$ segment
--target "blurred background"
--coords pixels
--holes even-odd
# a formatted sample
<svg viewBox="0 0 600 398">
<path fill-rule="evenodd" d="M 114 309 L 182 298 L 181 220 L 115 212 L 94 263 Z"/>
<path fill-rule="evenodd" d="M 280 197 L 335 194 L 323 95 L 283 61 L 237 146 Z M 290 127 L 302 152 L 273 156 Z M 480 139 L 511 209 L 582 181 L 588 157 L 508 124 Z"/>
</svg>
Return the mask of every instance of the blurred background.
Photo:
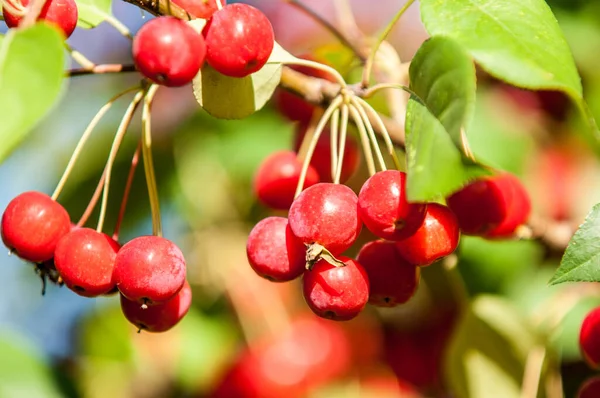
<svg viewBox="0 0 600 398">
<path fill-rule="evenodd" d="M 273 151 L 293 148 L 296 126 L 282 116 L 273 104 L 242 121 L 221 121 L 208 116 L 196 103 L 189 86 L 177 89 L 160 88 L 153 108 L 154 150 L 165 236 L 180 246 L 185 253 L 194 296 L 192 309 L 179 325 L 165 334 L 139 333 L 121 315 L 118 297 L 87 299 L 53 285 L 41 296 L 41 283 L 30 265 L 7 255 L 0 256 L 3 280 L 0 290 L 0 398 L 101 397 L 125 398 L 200 397 L 460 397 L 471 369 L 459 362 L 469 350 L 486 353 L 508 346 L 493 354 L 503 368 L 479 364 L 476 371 L 498 373 L 499 396 L 508 397 L 520 388 L 522 374 L 534 349 L 547 346 L 547 363 L 538 397 L 553 397 L 561 387 L 568 398 L 591 372 L 582 362 L 576 342 L 585 312 L 600 304 L 600 292 L 594 284 L 547 286 L 561 256 L 532 241 L 488 241 L 472 237 L 462 237 L 455 273 L 435 265 L 423 269 L 419 291 L 407 304 L 391 309 L 367 308 L 358 318 L 341 324 L 316 318 L 305 306 L 298 283 L 274 284 L 257 277 L 247 264 L 244 242 L 254 223 L 273 213 L 257 202 L 252 192 L 252 178 L 260 162 Z M 480 73 L 475 121 L 469 132 L 470 144 L 483 161 L 516 174 L 525 182 L 533 201 L 535 214 L 546 219 L 578 225 L 594 204 L 600 202 L 600 147 L 587 136 L 576 112 L 566 97 L 554 92 L 534 93 L 508 86 Z M 140 80 L 132 74 L 87 76 L 70 79 L 58 106 L 40 123 L 27 141 L 0 166 L 0 208 L 26 189 L 52 193 L 79 137 L 95 113 L 112 96 Z M 600 71 L 596 55 L 600 52 L 600 3 L 592 1 L 548 0 L 572 49 L 583 80 L 586 98 L 600 121 Z M 356 79 L 356 71 L 348 67 L 346 51 L 335 38 L 299 10 L 278 0 L 249 1 L 267 14 L 275 27 L 276 40 L 295 55 L 316 54 Z M 76 221 L 87 205 L 102 172 L 114 133 L 128 101 L 122 100 L 108 114 L 93 135 L 60 199 Z M 131 63 L 130 42 L 104 23 L 94 30 L 77 30 L 68 42 L 96 63 Z M 136 174 L 120 240 L 151 233 L 150 209 L 142 168 Z M 139 120 L 132 124 L 115 166 L 106 231 L 112 231 L 130 163 L 140 132 Z M 402 19 L 389 38 L 403 60 L 409 60 L 427 36 L 414 5 Z M 367 34 L 378 32 L 404 0 L 378 0 L 376 8 L 368 1 L 351 0 L 358 26 Z M 114 14 L 134 32 L 152 16 L 118 0 L 113 5 Z M 304 0 L 307 5 L 337 24 L 331 2 Z M 358 191 L 367 174 L 362 166 L 346 183 Z M 472 300 L 468 317 L 462 311 L 466 294 Z M 97 210 L 87 224 L 95 227 Z"/>
</svg>

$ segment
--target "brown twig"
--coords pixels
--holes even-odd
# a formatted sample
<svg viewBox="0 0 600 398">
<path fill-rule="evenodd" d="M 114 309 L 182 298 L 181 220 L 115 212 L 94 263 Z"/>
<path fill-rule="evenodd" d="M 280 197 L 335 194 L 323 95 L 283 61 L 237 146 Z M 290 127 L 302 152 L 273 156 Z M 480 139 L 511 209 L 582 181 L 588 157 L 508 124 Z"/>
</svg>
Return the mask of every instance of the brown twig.
<svg viewBox="0 0 600 398">
<path fill-rule="evenodd" d="M 118 73 L 123 72 L 135 72 L 136 70 L 135 65 L 131 64 L 102 64 L 98 65 L 95 65 L 91 68 L 76 68 L 66 71 L 66 76 L 71 77 L 94 74 Z"/>
</svg>

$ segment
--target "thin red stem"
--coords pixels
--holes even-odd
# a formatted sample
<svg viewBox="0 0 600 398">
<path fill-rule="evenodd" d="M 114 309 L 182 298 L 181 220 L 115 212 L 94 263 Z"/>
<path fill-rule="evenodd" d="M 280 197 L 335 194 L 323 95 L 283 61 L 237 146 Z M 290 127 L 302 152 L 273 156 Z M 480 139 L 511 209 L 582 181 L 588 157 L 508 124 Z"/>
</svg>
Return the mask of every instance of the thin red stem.
<svg viewBox="0 0 600 398">
<path fill-rule="evenodd" d="M 113 236 L 113 240 L 118 241 L 120 229 L 125 212 L 136 168 L 139 162 L 139 158 L 141 150 L 142 144 L 142 140 L 140 140 L 137 147 L 132 159 L 127 179 L 123 196 L 121 203 L 118 217 L 115 226 Z"/>
</svg>

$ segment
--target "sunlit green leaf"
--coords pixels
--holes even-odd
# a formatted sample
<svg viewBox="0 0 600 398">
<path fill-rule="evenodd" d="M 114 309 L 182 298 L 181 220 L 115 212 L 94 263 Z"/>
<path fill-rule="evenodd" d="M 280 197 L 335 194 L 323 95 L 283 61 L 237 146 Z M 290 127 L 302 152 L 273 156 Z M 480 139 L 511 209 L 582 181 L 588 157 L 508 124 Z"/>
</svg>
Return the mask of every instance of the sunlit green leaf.
<svg viewBox="0 0 600 398">
<path fill-rule="evenodd" d="M 108 18 L 112 18 L 111 9 L 112 0 L 76 0 L 78 11 L 78 27 L 88 29 L 96 26 L 103 22 Z"/>
<path fill-rule="evenodd" d="M 56 102 L 60 94 L 63 80 L 64 55 L 63 38 L 60 32 L 55 28 L 43 23 L 39 23 L 25 30 L 17 29 L 10 30 L 5 36 L 0 36 L 0 117 L 2 121 L 0 125 L 0 162 L 23 141 L 34 126 L 38 124 Z"/>
<path fill-rule="evenodd" d="M 410 87 L 423 101 L 431 113 L 439 120 L 451 137 L 457 147 L 462 150 L 463 142 L 461 135 L 461 128 L 466 127 L 472 118 L 475 102 L 476 85 L 475 68 L 473 61 L 466 51 L 453 40 L 446 37 L 432 37 L 420 47 L 410 64 Z"/>
<path fill-rule="evenodd" d="M 564 254 L 559 267 L 552 279 L 550 280 L 550 284 L 555 284 L 567 282 L 600 282 L 600 204 L 597 204 L 587 216 L 584 222 L 576 232 L 572 238 Z"/>
<path fill-rule="evenodd" d="M 419 101 L 413 97 L 409 101 L 407 109 L 406 132 L 407 176 L 407 194 L 410 201 L 430 201 L 449 194 L 458 189 L 467 182 L 475 177 L 486 173 L 481 167 L 467 162 L 464 158 L 439 120 Z"/>
</svg>

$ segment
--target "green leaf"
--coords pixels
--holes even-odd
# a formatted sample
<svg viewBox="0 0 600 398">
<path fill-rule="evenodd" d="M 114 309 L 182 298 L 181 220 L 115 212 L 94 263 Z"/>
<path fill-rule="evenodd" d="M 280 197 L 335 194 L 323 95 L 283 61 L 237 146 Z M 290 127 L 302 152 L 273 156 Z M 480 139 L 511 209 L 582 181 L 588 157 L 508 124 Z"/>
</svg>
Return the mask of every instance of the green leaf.
<svg viewBox="0 0 600 398">
<path fill-rule="evenodd" d="M 431 201 L 454 192 L 470 180 L 478 176 L 487 174 L 485 170 L 480 167 L 465 160 L 440 121 L 419 101 L 414 97 L 410 98 L 407 108 L 406 130 L 407 180 L 407 194 L 409 200 L 418 202 Z"/>
<path fill-rule="evenodd" d="M 519 397 L 522 376 L 527 353 L 534 344 L 534 337 L 518 314 L 500 298 L 488 295 L 477 297 L 460 321 L 449 345 L 444 364 L 444 373 L 448 384 L 454 396 L 462 398 L 506 398 Z"/>
<path fill-rule="evenodd" d="M 95 27 L 109 18 L 112 18 L 111 8 L 112 0 L 76 0 L 78 11 L 78 27 L 89 29 Z"/>
<path fill-rule="evenodd" d="M 564 91 L 577 100 L 582 97 L 582 85 L 573 58 L 555 17 L 544 0 L 421 0 L 421 14 L 425 27 L 431 35 L 439 35 L 451 37 L 461 44 L 484 69 L 495 76 L 517 86 L 535 89 L 554 89 Z"/>
<path fill-rule="evenodd" d="M 474 63 L 468 53 L 452 39 L 438 36 L 430 38 L 420 47 L 412 61 L 409 69 L 410 81 L 410 87 L 423 101 L 432 114 L 439 120 L 451 137 L 457 147 L 462 150 L 461 128 L 466 127 L 473 115 L 476 91 L 476 75 Z"/>
<path fill-rule="evenodd" d="M 217 118 L 224 119 L 242 119 L 261 109 L 272 96 L 280 81 L 283 63 L 293 63 L 297 59 L 285 50 L 276 42 L 272 53 L 267 63 L 258 71 L 243 78 L 229 77 L 221 74 L 206 64 L 194 79 L 193 88 L 196 99 L 206 112 Z"/>
<path fill-rule="evenodd" d="M 0 337 L 0 353 L 2 353 L 2 359 L 0 362 L 0 397 L 21 398 L 28 398 L 32 397 L 41 398 L 58 398 L 62 396 L 57 387 L 52 379 L 52 375 L 48 365 L 44 363 L 20 336 L 4 333 Z"/>
<path fill-rule="evenodd" d="M 559 267 L 555 274 L 549 283 L 553 285 L 566 282 L 600 282 L 600 204 L 596 204 L 572 238 L 563 256 Z"/>
<path fill-rule="evenodd" d="M 31 130 L 47 113 L 57 100 L 61 91 L 63 78 L 64 56 L 64 39 L 58 30 L 44 23 L 39 23 L 27 29 L 13 29 L 0 39 L 0 107 L 2 118 L 0 126 L 0 163 L 4 160 L 8 154 L 18 146 Z"/>
</svg>

